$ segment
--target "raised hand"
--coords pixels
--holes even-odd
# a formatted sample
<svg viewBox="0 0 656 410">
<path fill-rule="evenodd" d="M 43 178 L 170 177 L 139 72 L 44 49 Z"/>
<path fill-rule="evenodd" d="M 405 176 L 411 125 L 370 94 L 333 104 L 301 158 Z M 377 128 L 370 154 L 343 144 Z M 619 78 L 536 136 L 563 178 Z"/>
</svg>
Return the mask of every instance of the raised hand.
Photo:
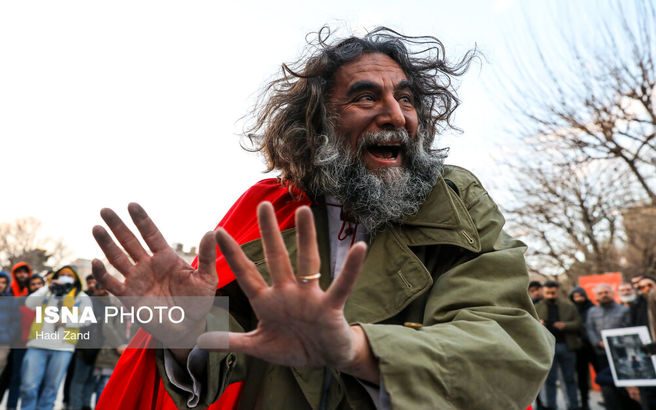
<svg viewBox="0 0 656 410">
<path fill-rule="evenodd" d="M 255 330 L 248 333 L 228 333 L 229 348 L 217 347 L 225 342 L 225 332 L 212 332 L 202 335 L 198 341 L 200 347 L 209 350 L 226 350 L 245 353 L 272 363 L 289 366 L 306 366 L 323 365 L 352 373 L 378 383 L 377 372 L 368 344 L 360 326 L 349 326 L 343 314 L 344 305 L 365 258 L 366 248 L 365 243 L 357 243 L 350 250 L 341 272 L 326 292 L 321 290 L 316 279 L 320 266 L 320 262 L 312 213 L 308 207 L 300 207 L 296 213 L 298 255 L 296 276 L 293 270 L 277 224 L 273 208 L 270 203 L 262 203 L 258 208 L 258 218 L 266 260 L 271 276 L 272 286 L 268 286 L 256 268 L 254 263 L 248 259 L 239 246 L 226 232 L 220 229 L 216 233 L 216 239 L 240 286 L 249 300 L 259 322 Z"/>
<path fill-rule="evenodd" d="M 180 306 L 185 310 L 186 319 L 179 324 L 169 323 L 159 324 L 156 320 L 141 326 L 166 346 L 193 346 L 198 335 L 205 330 L 205 316 L 211 309 L 218 281 L 215 268 L 216 248 L 213 231 L 206 233 L 200 242 L 198 270 L 194 269 L 174 252 L 143 208 L 134 202 L 128 205 L 129 214 L 152 254 L 148 253 L 141 245 L 137 238 L 116 214 L 110 209 L 102 209 L 100 214 L 122 247 L 118 246 L 102 226 L 93 227 L 93 236 L 111 264 L 126 278 L 123 283 L 110 275 L 101 261 L 94 259 L 92 263 L 92 271 L 95 278 L 111 293 L 115 295 L 128 307 L 150 306 L 155 300 L 157 305 Z"/>
</svg>

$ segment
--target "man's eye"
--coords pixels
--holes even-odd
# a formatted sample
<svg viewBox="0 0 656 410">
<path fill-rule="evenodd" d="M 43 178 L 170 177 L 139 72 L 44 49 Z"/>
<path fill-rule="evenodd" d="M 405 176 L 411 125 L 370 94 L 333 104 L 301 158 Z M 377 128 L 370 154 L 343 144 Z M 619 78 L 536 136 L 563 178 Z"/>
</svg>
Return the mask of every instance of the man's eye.
<svg viewBox="0 0 656 410">
<path fill-rule="evenodd" d="M 374 97 L 373 96 L 369 94 L 364 94 L 366 95 L 363 95 L 356 97 L 355 101 L 374 101 Z"/>
<path fill-rule="evenodd" d="M 405 103 L 412 104 L 413 102 L 413 100 L 411 96 L 403 95 L 398 98 L 398 101 Z"/>
</svg>

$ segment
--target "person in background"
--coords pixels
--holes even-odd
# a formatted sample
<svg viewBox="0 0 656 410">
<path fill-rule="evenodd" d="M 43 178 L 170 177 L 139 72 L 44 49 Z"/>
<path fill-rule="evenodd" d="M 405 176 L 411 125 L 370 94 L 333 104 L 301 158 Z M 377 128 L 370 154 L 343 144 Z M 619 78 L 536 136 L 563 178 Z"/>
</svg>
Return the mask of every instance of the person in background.
<svg viewBox="0 0 656 410">
<path fill-rule="evenodd" d="M 650 325 L 650 329 L 651 337 L 652 342 L 648 351 L 652 355 L 656 355 L 656 292 L 653 288 L 647 295 L 648 307 L 648 316 Z"/>
<path fill-rule="evenodd" d="M 74 356 L 68 372 L 72 377 L 69 386 L 64 385 L 66 390 L 68 388 L 68 407 L 70 410 L 91 409 L 91 397 L 94 391 L 98 392 L 98 378 L 93 375 L 94 367 L 103 342 L 102 329 L 102 324 L 105 308 L 109 303 L 107 299 L 97 297 L 102 295 L 106 296 L 106 290 L 102 289 L 96 289 L 96 281 L 92 275 L 88 275 L 85 279 L 87 287 L 84 292 L 89 296 L 93 296 L 92 301 L 92 306 L 97 322 L 84 327 L 81 331 L 90 334 L 89 340 L 82 340 L 77 344 Z"/>
<path fill-rule="evenodd" d="M 20 391 L 22 410 L 45 409 L 53 409 L 59 387 L 72 356 L 77 339 L 73 336 L 78 334 L 78 329 L 84 323 L 51 323 L 44 321 L 40 323 L 35 321 L 31 327 L 25 356 L 23 362 L 23 369 Z M 82 290 L 82 284 L 76 269 L 72 266 L 67 265 L 56 271 L 48 287 L 43 287 L 27 297 L 25 303 L 28 308 L 35 310 L 41 306 L 50 306 L 71 308 L 76 305 L 80 311 L 92 307 L 89 298 Z"/>
<path fill-rule="evenodd" d="M 9 384 L 9 379 L 10 375 L 9 371 L 10 357 L 10 350 L 9 345 L 3 346 L 1 341 L 7 337 L 3 334 L 0 338 L 0 403 Z M 9 287 L 10 279 L 9 274 L 3 271 L 0 271 L 0 297 L 4 296 L 9 293 Z M 6 302 L 3 297 L 0 301 L 0 331 L 5 331 L 5 328 L 8 324 L 6 318 L 2 317 L 2 313 L 6 307 Z"/>
<path fill-rule="evenodd" d="M 642 274 L 639 274 L 635 275 L 630 279 L 631 285 L 633 288 L 636 295 L 639 295 L 640 293 L 639 288 L 638 290 L 640 280 L 644 277 L 643 276 Z"/>
<path fill-rule="evenodd" d="M 529 296 L 530 296 L 533 303 L 535 304 L 542 300 L 543 299 L 542 290 L 542 284 L 538 281 L 531 281 L 529 284 L 528 288 Z"/>
<path fill-rule="evenodd" d="M 594 348 L 598 365 L 597 383 L 601 386 L 605 405 L 607 409 L 629 410 L 640 409 L 640 405 L 631 399 L 626 389 L 615 387 L 605 351 L 605 346 L 601 334 L 601 330 L 627 327 L 630 323 L 630 317 L 628 308 L 615 302 L 613 288 L 607 284 L 599 284 L 594 290 L 598 305 L 591 307 L 588 311 L 586 321 L 586 330 L 590 341 Z"/>
<path fill-rule="evenodd" d="M 20 339 L 16 341 L 15 345 L 20 347 L 12 348 L 11 355 L 11 373 L 9 387 L 9 392 L 6 405 L 8 410 L 13 410 L 17 408 L 18 400 L 20 396 L 20 390 L 22 366 L 23 361 L 26 351 L 25 344 L 28 338 L 30 328 L 35 318 L 35 311 L 28 308 L 23 304 L 19 306 L 21 326 Z M 45 286 L 45 282 L 43 278 L 37 274 L 34 274 L 28 278 L 28 295 L 33 293 Z"/>
<path fill-rule="evenodd" d="M 76 346 L 75 352 L 67 370 L 64 385 L 63 403 L 66 408 L 88 408 L 89 400 L 86 400 L 86 405 L 81 404 L 85 397 L 89 397 L 93 390 L 92 381 L 90 377 L 90 373 L 93 367 L 99 348 L 90 348 L 90 345 L 98 346 L 95 341 L 98 332 L 96 324 L 92 324 L 80 331 L 85 332 L 92 332 L 91 341 L 81 340 Z M 84 292 L 89 296 L 95 296 L 95 284 L 97 280 L 90 274 L 85 277 L 86 286 Z M 92 298 L 92 303 L 94 311 L 98 317 L 97 309 Z M 72 395 L 77 396 L 72 399 Z M 77 373 L 79 369 L 80 374 Z"/>
<path fill-rule="evenodd" d="M 656 278 L 648 275 L 641 275 L 638 284 L 638 288 L 640 295 L 633 304 L 630 305 L 631 319 L 630 326 L 646 326 L 650 332 L 653 332 L 649 321 L 648 304 L 648 296 L 653 289 L 656 289 Z M 656 387 L 640 386 L 639 389 L 641 401 L 643 409 L 656 409 Z"/>
<path fill-rule="evenodd" d="M 613 288 L 607 284 L 599 284 L 594 290 L 599 305 L 591 307 L 588 311 L 586 321 L 586 329 L 589 339 L 598 355 L 602 355 L 605 359 L 604 343 L 601 334 L 601 330 L 625 327 L 630 325 L 629 309 L 624 306 L 617 304 L 614 300 L 614 295 Z M 600 363 L 604 363 L 603 359 Z"/>
<path fill-rule="evenodd" d="M 629 304 L 630 314 L 630 323 L 633 325 L 635 322 L 639 325 L 645 325 L 648 320 L 647 313 L 646 300 L 643 293 L 640 289 L 640 283 L 644 276 L 645 275 L 640 274 L 632 277 L 631 280 L 631 284 L 634 290 L 636 297 L 634 301 Z"/>
<path fill-rule="evenodd" d="M 647 295 L 651 289 L 656 288 L 656 278 L 646 275 L 641 275 L 637 287 L 639 292 L 635 302 L 630 305 L 630 318 L 631 326 L 645 326 L 649 327 L 647 308 Z"/>
<path fill-rule="evenodd" d="M 576 357 L 576 369 L 579 391 L 581 399 L 581 408 L 584 410 L 589 410 L 590 373 L 589 368 L 591 363 L 596 370 L 597 368 L 594 350 L 589 340 L 584 326 L 581 326 L 579 333 L 582 342 L 582 346 L 575 351 Z M 595 305 L 588 299 L 587 294 L 582 287 L 575 287 L 570 294 L 570 299 L 576 307 L 582 323 L 586 322 L 588 310 Z"/>
<path fill-rule="evenodd" d="M 546 403 L 548 409 L 557 409 L 556 399 L 557 389 L 556 385 L 559 368 L 564 380 L 564 391 L 570 409 L 575 409 L 579 407 L 579 401 L 575 376 L 576 358 L 575 352 L 582 344 L 579 335 L 581 320 L 575 306 L 567 300 L 559 297 L 559 284 L 553 281 L 547 281 L 543 286 L 543 295 L 544 299 L 535 305 L 536 310 L 541 322 L 554 336 L 556 341 L 554 361 L 547 377 L 544 389 L 545 394 L 542 401 Z"/>
<path fill-rule="evenodd" d="M 3 271 L 0 271 L 0 374 L 4 372 L 12 345 L 18 329 L 17 323 L 20 323 L 18 307 L 10 291 L 11 282 L 10 275 Z"/>
<path fill-rule="evenodd" d="M 28 283 L 28 295 L 33 293 L 44 286 L 45 286 L 45 280 L 40 276 L 35 274 L 30 277 Z"/>
<path fill-rule="evenodd" d="M 28 263 L 24 262 L 18 262 L 12 267 L 11 272 L 12 279 L 11 288 L 11 292 L 15 297 L 26 296 L 28 293 L 28 289 L 27 285 L 29 277 L 32 275 L 32 268 Z"/>
<path fill-rule="evenodd" d="M 528 291 L 530 298 L 534 305 L 543 299 L 542 292 L 542 284 L 538 281 L 529 282 Z M 535 402 L 537 410 L 541 410 L 546 409 L 539 394 L 536 398 L 536 402 Z"/>
<path fill-rule="evenodd" d="M 9 274 L 8 274 L 4 271 L 0 271 L 0 296 L 3 296 L 10 295 L 10 286 L 11 280 Z"/>
<path fill-rule="evenodd" d="M 618 286 L 618 296 L 620 300 L 622 305 L 629 307 L 631 303 L 636 300 L 636 293 L 631 283 L 623 283 Z"/>
<path fill-rule="evenodd" d="M 96 296 L 94 295 L 96 288 L 96 279 L 94 278 L 92 274 L 90 274 L 86 276 L 85 280 L 86 284 L 86 288 L 85 293 L 86 293 L 90 296 Z"/>
</svg>

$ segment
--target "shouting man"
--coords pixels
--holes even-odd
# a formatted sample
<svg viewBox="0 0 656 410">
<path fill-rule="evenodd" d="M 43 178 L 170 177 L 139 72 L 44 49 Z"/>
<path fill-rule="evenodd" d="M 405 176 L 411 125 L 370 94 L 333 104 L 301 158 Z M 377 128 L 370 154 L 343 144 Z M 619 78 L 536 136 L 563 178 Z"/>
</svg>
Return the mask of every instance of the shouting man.
<svg viewBox="0 0 656 410">
<path fill-rule="evenodd" d="M 127 256 L 100 225 L 92 233 L 110 262 L 127 278 L 123 284 L 109 275 L 100 260 L 93 261 L 93 274 L 109 291 L 129 302 L 128 296 L 205 296 L 224 295 L 230 298 L 230 332 L 215 332 L 204 304 L 179 328 L 143 325 L 166 348 L 156 352 L 127 349 L 102 396 L 99 408 L 234 408 L 308 409 L 525 408 L 536 396 L 553 357 L 553 339 L 539 322 L 527 291 L 528 279 L 523 257 L 525 246 L 503 232 L 504 218 L 476 177 L 461 168 L 443 165 L 445 151 L 431 148 L 437 132 L 449 125 L 450 116 L 458 104 L 451 82 L 468 68 L 472 53 L 453 66 L 446 61 L 442 44 L 433 37 L 406 37 L 384 27 L 362 36 L 333 41 L 323 29 L 313 51 L 294 66 L 284 65 L 282 76 L 268 85 L 249 137 L 280 178 L 261 181 L 239 198 L 214 232 L 208 232 L 201 241 L 197 263 L 192 267 L 177 257 L 141 206 L 130 204 L 128 211 L 153 255 L 149 254 L 112 210 L 100 211 Z M 192 344 L 205 331 L 193 349 L 168 348 L 167 337 L 174 333 Z M 141 336 L 132 346 L 152 346 L 152 340 Z"/>
</svg>

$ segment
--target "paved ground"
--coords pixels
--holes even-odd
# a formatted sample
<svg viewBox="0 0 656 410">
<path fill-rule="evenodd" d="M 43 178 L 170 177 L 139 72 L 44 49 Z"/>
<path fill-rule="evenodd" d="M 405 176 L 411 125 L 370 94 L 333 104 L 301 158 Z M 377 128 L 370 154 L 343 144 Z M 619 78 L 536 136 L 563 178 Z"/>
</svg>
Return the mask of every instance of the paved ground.
<svg viewBox="0 0 656 410">
<path fill-rule="evenodd" d="M 60 387 L 56 402 L 53 410 L 63 410 L 64 408 L 62 403 L 63 397 L 63 383 Z M 4 400 L 0 401 L 0 410 L 5 410 L 6 408 L 6 404 L 8 393 L 6 393 L 4 397 Z"/>
<path fill-rule="evenodd" d="M 595 391 L 591 391 L 590 394 L 589 406 L 591 410 L 605 410 L 605 407 L 603 405 L 603 400 L 600 392 Z M 558 410 L 566 410 L 568 409 L 561 389 L 558 389 Z"/>
</svg>

